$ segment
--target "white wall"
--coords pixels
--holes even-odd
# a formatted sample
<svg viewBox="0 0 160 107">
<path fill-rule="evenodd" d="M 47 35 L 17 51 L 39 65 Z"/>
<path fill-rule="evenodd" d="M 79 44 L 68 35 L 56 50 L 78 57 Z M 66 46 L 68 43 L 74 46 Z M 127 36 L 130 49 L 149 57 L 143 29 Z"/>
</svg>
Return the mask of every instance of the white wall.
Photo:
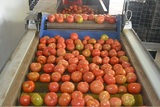
<svg viewBox="0 0 160 107">
<path fill-rule="evenodd" d="M 3 67 L 8 60 L 14 50 L 19 42 L 25 31 L 25 17 L 26 17 L 29 10 L 29 5 L 28 0 L 0 0 L 0 74 Z"/>
</svg>

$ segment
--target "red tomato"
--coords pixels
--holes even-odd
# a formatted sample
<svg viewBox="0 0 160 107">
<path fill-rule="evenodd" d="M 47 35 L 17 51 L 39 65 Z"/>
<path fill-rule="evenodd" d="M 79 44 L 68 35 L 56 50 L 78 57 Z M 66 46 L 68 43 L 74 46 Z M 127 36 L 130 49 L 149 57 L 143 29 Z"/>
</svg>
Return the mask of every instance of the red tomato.
<svg viewBox="0 0 160 107">
<path fill-rule="evenodd" d="M 99 69 L 99 66 L 98 65 L 94 63 L 90 63 L 89 65 L 90 71 L 93 71 L 95 69 Z"/>
<path fill-rule="evenodd" d="M 36 55 L 37 57 L 41 55 L 43 55 L 43 51 L 42 50 L 38 50 L 36 53 Z"/>
<path fill-rule="evenodd" d="M 88 82 L 86 83 L 90 83 L 94 80 L 95 76 L 92 72 L 85 72 L 83 75 L 83 81 Z"/>
<path fill-rule="evenodd" d="M 62 42 L 58 43 L 57 44 L 57 49 L 62 48 L 66 49 L 64 48 L 66 48 L 66 44 Z"/>
<path fill-rule="evenodd" d="M 89 40 L 90 38 L 90 36 L 86 35 L 88 36 L 84 36 L 84 40 Z"/>
<path fill-rule="evenodd" d="M 66 19 L 67 22 L 70 23 L 74 22 L 74 17 L 72 15 L 68 15 Z"/>
<path fill-rule="evenodd" d="M 114 41 L 111 45 L 112 49 L 115 49 L 116 51 L 120 51 L 122 47 L 120 43 L 118 42 L 120 41 L 115 40 Z"/>
<path fill-rule="evenodd" d="M 37 72 L 41 71 L 42 65 L 40 63 L 36 62 L 32 62 L 30 65 L 30 67 L 31 71 L 36 72 Z"/>
<path fill-rule="evenodd" d="M 62 15 L 60 15 L 56 17 L 56 21 L 59 23 L 63 23 L 64 21 L 64 19 Z"/>
<path fill-rule="evenodd" d="M 68 51 L 73 51 L 75 49 L 75 45 L 72 43 L 68 43 L 66 48 L 67 48 Z"/>
<path fill-rule="evenodd" d="M 57 64 L 59 65 L 63 65 L 65 68 L 66 69 L 67 68 L 69 64 L 68 61 L 67 61 L 63 59 L 59 60 Z"/>
<path fill-rule="evenodd" d="M 89 65 L 87 64 L 78 64 L 77 69 L 79 71 L 83 73 L 90 71 L 89 70 Z"/>
<path fill-rule="evenodd" d="M 104 86 L 102 82 L 99 80 L 94 80 L 90 85 L 90 91 L 95 94 L 98 94 L 104 90 Z"/>
<path fill-rule="evenodd" d="M 112 38 L 108 38 L 106 41 L 106 44 L 110 44 L 111 45 L 112 44 L 114 40 Z"/>
<path fill-rule="evenodd" d="M 82 79 L 82 72 L 78 71 L 76 71 L 71 74 L 71 78 L 73 82 L 80 82 Z"/>
<path fill-rule="evenodd" d="M 107 69 L 105 70 L 111 70 L 112 69 L 112 65 L 108 63 L 109 64 L 105 64 L 101 65 L 101 69 L 103 70 Z"/>
<path fill-rule="evenodd" d="M 57 56 L 64 56 L 66 54 L 66 50 L 64 48 L 60 48 L 58 49 L 57 50 Z"/>
<path fill-rule="evenodd" d="M 102 64 L 102 58 L 99 56 L 95 56 L 92 58 L 92 62 L 98 65 Z"/>
<path fill-rule="evenodd" d="M 63 74 L 61 78 L 62 82 L 69 81 L 70 81 L 70 77 L 71 79 L 70 75 L 66 74 L 64 76 Z"/>
<path fill-rule="evenodd" d="M 37 57 L 37 62 L 43 64 L 45 64 L 47 62 L 47 58 L 45 56 L 41 55 Z"/>
<path fill-rule="evenodd" d="M 105 68 L 104 73 L 107 74 L 115 76 L 115 71 L 111 69 L 110 70 L 106 69 Z"/>
<path fill-rule="evenodd" d="M 116 75 L 115 77 L 117 85 L 118 84 L 122 84 L 126 83 L 127 80 L 125 75 Z"/>
<path fill-rule="evenodd" d="M 52 43 L 56 43 L 56 39 L 51 37 L 52 38 L 47 39 L 47 43 L 48 45 Z"/>
<path fill-rule="evenodd" d="M 104 75 L 104 71 L 99 69 L 95 69 L 92 71 L 96 78 L 98 76 L 103 76 Z"/>
<path fill-rule="evenodd" d="M 98 96 L 100 101 L 105 100 L 109 100 L 110 99 L 110 95 L 108 91 L 102 91 Z"/>
<path fill-rule="evenodd" d="M 88 20 L 88 14 L 82 14 L 83 20 Z"/>
<path fill-rule="evenodd" d="M 115 84 L 116 82 L 115 77 L 114 76 L 109 74 L 105 74 L 103 78 L 104 78 L 104 82 L 107 84 Z"/>
<path fill-rule="evenodd" d="M 100 43 L 102 45 L 106 42 L 102 39 L 98 39 L 97 42 L 98 43 Z M 102 47 L 103 49 L 103 46 Z"/>
<path fill-rule="evenodd" d="M 60 72 L 58 73 L 63 74 L 65 70 L 65 67 L 62 65 L 56 65 L 54 68 L 54 72 Z"/>
<path fill-rule="evenodd" d="M 64 59 L 68 61 L 69 59 L 75 57 L 74 55 L 70 53 L 66 53 L 64 57 Z"/>
<path fill-rule="evenodd" d="M 116 22 L 116 18 L 112 16 L 111 16 L 108 21 L 108 23 L 113 24 L 117 23 Z"/>
<path fill-rule="evenodd" d="M 47 47 L 43 49 L 43 55 L 47 57 L 51 55 L 56 55 L 56 49 L 55 49 L 51 47 Z"/>
<path fill-rule="evenodd" d="M 124 68 L 127 74 L 132 72 L 133 74 L 135 71 L 135 69 L 131 66 L 129 67 Z"/>
<path fill-rule="evenodd" d="M 35 85 L 33 81 L 28 80 L 28 81 L 23 82 L 22 87 L 23 91 L 29 93 L 34 91 L 35 87 Z"/>
<path fill-rule="evenodd" d="M 54 67 L 55 67 L 52 63 L 48 63 L 43 66 L 43 71 L 46 73 L 52 73 L 54 71 Z"/>
<path fill-rule="evenodd" d="M 117 54 L 118 58 L 119 57 L 126 55 L 125 51 L 118 51 Z"/>
<path fill-rule="evenodd" d="M 73 49 L 72 54 L 77 57 L 79 55 L 79 51 L 78 50 L 74 50 Z"/>
<path fill-rule="evenodd" d="M 73 72 L 77 70 L 77 64 L 69 64 L 67 68 L 68 72 L 72 73 Z"/>
<path fill-rule="evenodd" d="M 139 83 L 129 83 L 127 87 L 129 93 L 134 94 L 139 94 L 141 90 L 141 84 Z"/>
<path fill-rule="evenodd" d="M 102 49 L 109 52 L 111 49 L 111 45 L 109 44 L 103 44 Z M 111 56 L 115 54 L 115 53 L 112 54 L 110 53 Z"/>
<path fill-rule="evenodd" d="M 119 63 L 119 58 L 115 56 L 113 56 L 112 58 L 111 56 L 110 63 L 110 64 L 114 65 Z"/>
<path fill-rule="evenodd" d="M 77 57 L 80 61 L 81 60 L 86 58 L 82 55 L 78 55 Z"/>
<path fill-rule="evenodd" d="M 55 62 L 58 63 L 59 61 L 64 59 L 64 57 L 62 56 L 60 56 L 56 58 Z"/>
<path fill-rule="evenodd" d="M 49 57 L 48 55 L 47 62 L 48 63 L 55 63 L 56 57 L 54 55 L 50 55 Z"/>
<path fill-rule="evenodd" d="M 104 15 L 97 15 L 95 18 L 96 23 L 100 24 L 104 23 L 105 19 Z"/>
<path fill-rule="evenodd" d="M 87 93 L 89 90 L 89 84 L 86 82 L 79 82 L 77 85 L 77 90 L 83 93 Z"/>
<path fill-rule="evenodd" d="M 114 65 L 113 66 L 113 70 L 119 69 L 124 67 L 120 64 L 116 64 Z"/>
<path fill-rule="evenodd" d="M 85 104 L 85 102 L 83 98 L 79 97 L 72 99 L 71 102 L 72 107 L 79 107 L 77 106 L 83 107 Z"/>
<path fill-rule="evenodd" d="M 132 72 L 128 73 L 127 74 L 126 76 L 127 80 L 128 83 L 132 83 L 136 82 L 137 78 L 136 74 Z"/>
<path fill-rule="evenodd" d="M 110 62 L 110 58 L 106 56 L 106 57 L 103 58 L 102 61 L 103 64 L 108 64 Z"/>
<path fill-rule="evenodd" d="M 84 96 L 85 103 L 90 99 L 94 99 L 91 95 L 87 94 Z"/>
<path fill-rule="evenodd" d="M 69 64 L 78 64 L 78 60 L 79 61 L 77 57 L 73 57 L 75 58 L 71 58 L 68 60 Z"/>
<path fill-rule="evenodd" d="M 121 107 L 122 106 L 122 102 L 120 98 L 116 97 L 113 97 L 109 99 L 110 103 L 110 106 L 117 107 Z"/>
<path fill-rule="evenodd" d="M 67 44 L 72 43 L 70 44 L 74 43 L 72 39 L 66 39 L 65 42 Z"/>
<path fill-rule="evenodd" d="M 23 95 L 21 95 L 19 99 L 20 104 L 23 106 L 29 106 L 31 102 L 31 99 L 29 95 L 25 94 Z"/>
<path fill-rule="evenodd" d="M 106 92 L 107 91 L 111 94 L 116 94 L 118 91 L 118 86 L 115 84 L 110 84 L 105 87 L 106 88 Z"/>
<path fill-rule="evenodd" d="M 126 75 L 126 71 L 122 68 L 118 68 L 115 70 L 115 74 L 118 75 L 124 75 L 125 76 Z"/>
<path fill-rule="evenodd" d="M 55 21 L 55 16 L 53 15 L 49 15 L 48 17 L 48 21 L 52 23 Z"/>
<path fill-rule="evenodd" d="M 42 43 L 38 44 L 38 50 L 44 50 L 42 49 L 46 48 L 46 44 Z"/>
<path fill-rule="evenodd" d="M 68 106 L 71 100 L 71 98 L 70 94 L 66 93 L 62 93 L 62 94 L 59 99 L 58 102 L 59 105 L 62 106 Z"/>
<path fill-rule="evenodd" d="M 74 91 L 71 95 L 72 100 L 73 99 L 78 98 L 83 98 L 83 95 L 81 91 Z"/>
<path fill-rule="evenodd" d="M 110 103 L 109 100 L 103 99 L 105 100 L 101 100 L 100 102 L 100 106 L 105 107 L 110 107 Z"/>
<path fill-rule="evenodd" d="M 93 57 L 96 56 L 100 56 L 100 52 L 101 53 L 99 49 L 93 49 L 91 53 Z"/>
<path fill-rule="evenodd" d="M 66 81 L 68 82 L 63 82 L 61 85 L 60 89 L 62 93 L 71 93 L 75 90 L 75 86 L 72 82 Z"/>
<path fill-rule="evenodd" d="M 126 86 L 121 85 L 121 86 L 118 87 L 118 93 L 121 94 L 127 93 L 127 89 Z"/>
<path fill-rule="evenodd" d="M 115 49 L 111 49 L 108 54 L 109 54 L 110 57 L 117 56 L 117 53 Z"/>
<path fill-rule="evenodd" d="M 50 92 L 46 94 L 44 98 L 44 101 L 47 106 L 53 106 L 57 105 L 58 101 L 58 97 L 56 93 L 52 92 Z"/>
<path fill-rule="evenodd" d="M 86 102 L 86 106 L 91 107 L 99 107 L 99 101 L 93 98 L 94 99 L 90 99 Z"/>
<path fill-rule="evenodd" d="M 40 81 L 43 82 L 50 82 L 51 78 L 49 74 L 45 73 L 44 73 L 40 75 Z"/>
<path fill-rule="evenodd" d="M 59 87 L 60 87 L 58 83 L 56 82 L 51 82 L 50 84 L 49 82 L 48 88 L 50 92 L 58 92 L 59 91 Z"/>
<path fill-rule="evenodd" d="M 79 35 L 75 32 L 74 32 L 70 34 L 70 38 L 73 40 L 75 40 L 79 38 Z"/>
<path fill-rule="evenodd" d="M 42 44 L 46 44 L 47 40 L 45 37 L 43 37 L 39 39 L 39 43 Z"/>
<path fill-rule="evenodd" d="M 102 49 L 102 45 L 100 43 L 96 43 L 95 45 L 94 43 L 94 47 L 93 45 L 94 49 L 97 49 L 101 51 Z"/>
<path fill-rule="evenodd" d="M 39 75 L 40 76 L 38 72 L 30 72 L 27 76 L 29 81 L 30 79 L 31 81 L 35 82 L 39 79 Z"/>
<path fill-rule="evenodd" d="M 85 59 L 80 59 L 82 60 L 79 60 L 78 64 L 87 64 L 88 66 L 89 62 Z"/>
<path fill-rule="evenodd" d="M 127 67 L 131 67 L 131 64 L 128 62 L 122 62 L 122 65 L 124 69 Z"/>
<path fill-rule="evenodd" d="M 51 75 L 51 77 L 52 81 L 57 82 L 59 82 L 61 79 L 61 74 L 58 72 L 53 72 Z"/>
<path fill-rule="evenodd" d="M 54 43 L 50 43 L 50 45 L 49 43 L 47 47 L 52 47 L 50 48 L 56 49 L 56 46 L 58 46 Z"/>
<path fill-rule="evenodd" d="M 108 57 L 108 51 L 104 50 L 102 52 L 101 50 L 100 56 L 103 58 Z"/>
<path fill-rule="evenodd" d="M 89 49 L 91 52 L 93 49 L 93 45 L 91 44 L 86 44 L 84 47 L 84 49 Z"/>
<path fill-rule="evenodd" d="M 97 75 L 96 80 L 100 80 L 103 84 L 104 82 L 103 77 L 102 76 L 98 76 Z"/>
</svg>

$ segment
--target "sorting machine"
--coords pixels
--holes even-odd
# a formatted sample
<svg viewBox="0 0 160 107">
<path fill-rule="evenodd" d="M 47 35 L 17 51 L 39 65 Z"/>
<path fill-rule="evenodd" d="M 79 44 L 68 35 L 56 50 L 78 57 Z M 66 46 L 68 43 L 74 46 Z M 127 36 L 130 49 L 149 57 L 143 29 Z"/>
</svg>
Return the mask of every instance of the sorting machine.
<svg viewBox="0 0 160 107">
<path fill-rule="evenodd" d="M 84 35 L 91 35 L 91 37 L 93 37 L 97 39 L 100 38 L 96 35 L 108 34 L 110 38 L 117 39 L 122 43 L 124 49 L 129 57 L 131 63 L 134 67 L 137 75 L 138 76 L 138 80 L 142 85 L 142 89 L 141 93 L 143 100 L 143 105 L 146 106 L 156 106 L 160 105 L 160 93 L 159 91 L 160 87 L 159 82 L 160 84 L 160 70 L 154 60 L 146 49 L 141 42 L 136 33 L 133 29 L 124 29 L 125 23 L 124 15 L 125 15 L 126 4 L 124 2 L 124 7 L 122 15 L 116 15 L 116 23 L 114 24 L 102 23 L 104 24 L 97 24 L 90 21 L 84 21 L 84 22 L 80 24 L 76 23 L 68 23 L 64 22 L 63 24 L 59 23 L 51 23 L 47 21 L 47 18 L 50 13 L 46 13 L 42 12 L 38 13 L 33 13 L 31 17 L 30 15 L 27 20 L 27 27 L 28 27 L 26 35 L 23 37 L 20 45 L 19 48 L 23 48 L 20 46 L 23 46 L 23 42 L 27 42 L 27 37 L 30 41 L 26 50 L 25 56 L 24 56 L 23 60 L 19 63 L 19 67 L 18 69 L 10 72 L 14 72 L 10 80 L 13 80 L 8 83 L 4 81 L 0 83 L 1 88 L 0 91 L 0 105 L 5 106 L 17 106 L 19 105 L 18 100 L 19 97 L 22 92 L 22 85 L 23 81 L 25 81 L 27 73 L 29 72 L 29 66 L 31 62 L 32 62 L 36 52 L 38 43 L 39 43 L 39 38 L 43 37 L 43 36 L 47 35 L 51 37 L 58 34 L 63 36 L 65 38 L 69 38 L 69 34 L 74 31 L 78 33 L 80 38 L 81 39 L 82 39 Z M 7 74 L 3 73 L 2 74 L 0 80 L 6 80 L 4 79 Z M 20 54 L 17 50 L 15 57 L 16 56 Z M 12 69 L 13 68 L 9 65 L 10 69 Z M 57 8 L 57 12 L 58 10 L 60 8 Z"/>
</svg>

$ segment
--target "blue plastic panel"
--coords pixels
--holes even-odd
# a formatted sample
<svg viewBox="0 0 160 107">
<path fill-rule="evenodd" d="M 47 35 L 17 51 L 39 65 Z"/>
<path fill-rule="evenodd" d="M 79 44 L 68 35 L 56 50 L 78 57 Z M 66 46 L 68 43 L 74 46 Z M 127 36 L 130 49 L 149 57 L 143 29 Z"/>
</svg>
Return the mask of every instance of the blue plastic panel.
<svg viewBox="0 0 160 107">
<path fill-rule="evenodd" d="M 44 29 L 45 23 L 45 22 L 47 19 L 47 15 L 43 14 L 42 17 L 40 29 L 40 38 L 46 35 L 52 37 L 56 36 L 54 35 L 59 35 L 65 38 L 65 39 L 70 37 L 70 34 L 73 32 L 75 32 L 79 34 L 79 38 L 82 39 L 83 39 L 83 37 L 87 35 L 91 37 L 92 38 L 99 39 L 102 34 L 107 34 L 110 38 L 117 39 L 119 40 L 120 38 L 120 30 L 121 32 L 120 28 L 120 24 L 121 26 L 120 21 L 120 16 L 116 16 L 117 21 L 116 25 L 117 27 L 116 31 L 106 31 L 108 30 L 104 31 L 106 30 L 99 31 L 101 30 L 94 31 L 96 30 L 76 30 L 66 29 L 68 30 L 64 29 L 56 29 L 46 30 Z"/>
</svg>

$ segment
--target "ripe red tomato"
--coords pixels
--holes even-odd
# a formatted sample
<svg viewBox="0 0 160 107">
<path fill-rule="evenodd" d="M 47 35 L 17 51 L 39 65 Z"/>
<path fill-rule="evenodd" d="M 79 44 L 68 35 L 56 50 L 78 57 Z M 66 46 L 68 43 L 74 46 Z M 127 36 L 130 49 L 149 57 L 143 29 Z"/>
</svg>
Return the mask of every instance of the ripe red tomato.
<svg viewBox="0 0 160 107">
<path fill-rule="evenodd" d="M 114 65 L 113 66 L 113 70 L 119 69 L 124 67 L 120 64 L 116 64 Z"/>
<path fill-rule="evenodd" d="M 31 102 L 31 99 L 29 95 L 25 94 L 23 95 L 21 95 L 19 99 L 20 104 L 23 106 L 29 106 Z"/>
<path fill-rule="evenodd" d="M 58 92 L 59 90 L 60 85 L 56 82 L 51 82 L 50 84 L 49 82 L 48 88 L 50 92 Z"/>
<path fill-rule="evenodd" d="M 100 80 L 103 84 L 104 82 L 103 77 L 102 76 L 98 76 L 97 75 L 96 80 Z"/>
<path fill-rule="evenodd" d="M 118 58 L 119 57 L 126 55 L 125 51 L 118 51 L 117 54 Z"/>
<path fill-rule="evenodd" d="M 128 83 L 132 83 L 136 82 L 137 78 L 136 74 L 132 72 L 128 73 L 127 72 L 126 78 Z"/>
<path fill-rule="evenodd" d="M 122 102 L 120 98 L 116 97 L 113 97 L 109 99 L 110 103 L 110 106 L 117 107 L 121 107 L 122 106 Z"/>
<path fill-rule="evenodd" d="M 43 55 L 47 57 L 51 55 L 56 55 L 56 49 L 55 49 L 51 47 L 47 47 L 43 49 Z"/>
<path fill-rule="evenodd" d="M 67 53 L 64 55 L 64 59 L 68 61 L 69 59 L 75 57 L 72 53 Z"/>
<path fill-rule="evenodd" d="M 77 90 L 83 93 L 87 93 L 89 90 L 89 84 L 86 82 L 79 82 L 77 85 Z"/>
<path fill-rule="evenodd" d="M 125 70 L 126 67 L 131 67 L 131 64 L 128 62 L 122 62 L 122 66 Z"/>
<path fill-rule="evenodd" d="M 73 82 L 80 82 L 82 79 L 82 72 L 78 71 L 76 71 L 71 74 L 71 78 Z"/>
<path fill-rule="evenodd" d="M 27 80 L 29 81 L 24 81 L 22 85 L 22 87 L 23 91 L 29 93 L 29 92 L 33 92 L 35 88 L 35 85 L 33 81 Z"/>
<path fill-rule="evenodd" d="M 93 73 L 94 72 L 85 72 L 83 75 L 83 81 L 88 82 L 86 83 L 90 83 L 94 80 L 95 76 Z"/>
<path fill-rule="evenodd" d="M 78 64 L 77 69 L 78 71 L 82 72 L 82 74 L 89 71 L 89 65 L 87 64 Z"/>
<path fill-rule="evenodd" d="M 64 21 L 64 19 L 62 15 L 60 15 L 56 17 L 56 21 L 59 23 L 63 23 Z"/>
<path fill-rule="evenodd" d="M 72 15 L 68 15 L 66 19 L 67 22 L 69 23 L 73 23 L 74 21 L 74 17 Z"/>
<path fill-rule="evenodd" d="M 66 74 L 64 76 L 63 74 L 61 78 L 62 82 L 69 81 L 70 81 L 70 77 L 71 79 L 70 75 Z"/>
<path fill-rule="evenodd" d="M 119 58 L 115 56 L 113 56 L 112 58 L 111 56 L 110 63 L 110 64 L 114 65 L 119 63 Z"/>
<path fill-rule="evenodd" d="M 75 40 L 79 38 L 79 35 L 75 32 L 73 32 L 70 34 L 70 38 L 73 40 Z"/>
<path fill-rule="evenodd" d="M 112 44 L 114 40 L 112 38 L 108 38 L 106 41 L 106 44 L 110 44 L 111 45 Z"/>
<path fill-rule="evenodd" d="M 116 75 L 115 77 L 117 85 L 118 84 L 122 84 L 126 83 L 127 79 L 125 75 Z"/>
<path fill-rule="evenodd" d="M 117 53 L 115 49 L 111 49 L 108 54 L 109 54 L 110 57 L 117 56 Z"/>
<path fill-rule="evenodd" d="M 93 57 L 96 56 L 100 56 L 100 52 L 101 53 L 99 49 L 93 49 L 91 53 Z"/>
<path fill-rule="evenodd" d="M 55 63 L 56 57 L 54 55 L 50 55 L 49 57 L 48 55 L 47 62 L 48 63 L 53 63 L 51 64 Z"/>
<path fill-rule="evenodd" d="M 87 94 L 84 96 L 85 103 L 90 99 L 94 99 L 91 95 Z"/>
<path fill-rule="evenodd" d="M 71 94 L 71 98 L 74 99 L 78 97 L 81 98 L 83 98 L 83 93 L 80 91 L 75 91 Z"/>
<path fill-rule="evenodd" d="M 82 14 L 83 20 L 88 20 L 88 14 Z"/>
<path fill-rule="evenodd" d="M 76 57 L 72 58 L 71 58 L 68 60 L 69 64 L 78 64 L 79 59 Z"/>
<path fill-rule="evenodd" d="M 64 59 L 64 56 L 59 56 L 58 58 L 57 56 L 55 62 L 58 63 L 59 61 Z"/>
<path fill-rule="evenodd" d="M 43 54 L 42 50 L 37 50 L 36 55 L 37 57 L 41 55 L 43 55 Z"/>
<path fill-rule="evenodd" d="M 44 98 L 45 105 L 49 106 L 53 106 L 57 105 L 58 99 L 58 98 L 57 94 L 53 92 L 50 92 L 46 94 Z"/>
<path fill-rule="evenodd" d="M 121 94 L 127 93 L 127 89 L 126 86 L 120 85 L 118 88 L 118 93 Z"/>
<path fill-rule="evenodd" d="M 77 50 L 73 50 L 72 53 L 75 57 L 79 56 L 79 51 Z"/>
<path fill-rule="evenodd" d="M 66 50 L 64 48 L 60 48 L 58 49 L 57 50 L 57 56 L 64 56 L 66 54 Z"/>
<path fill-rule="evenodd" d="M 45 73 L 44 73 L 42 74 L 41 74 L 39 79 L 41 83 L 42 82 L 50 82 L 51 78 L 49 74 Z"/>
<path fill-rule="evenodd" d="M 105 64 L 101 65 L 101 69 L 104 70 L 111 70 L 112 69 L 112 65 L 108 63 L 109 64 Z"/>
<path fill-rule="evenodd" d="M 108 23 L 113 24 L 117 23 L 116 22 L 116 18 L 112 16 L 110 17 L 109 18 Z"/>
<path fill-rule="evenodd" d="M 52 23 L 55 21 L 55 16 L 53 15 L 49 15 L 48 17 L 48 21 Z"/>
<path fill-rule="evenodd" d="M 62 94 L 59 99 L 58 102 L 59 105 L 62 106 L 68 106 L 71 100 L 71 98 L 70 94 L 66 93 L 62 93 Z"/>
<path fill-rule="evenodd" d="M 101 51 L 102 49 L 102 45 L 99 43 L 95 43 L 93 47 L 95 48 L 93 49 L 97 49 Z"/>
<path fill-rule="evenodd" d="M 103 78 L 104 78 L 104 82 L 107 84 L 115 84 L 116 82 L 115 77 L 114 76 L 109 74 L 105 74 Z"/>
<path fill-rule="evenodd" d="M 39 44 L 46 44 L 47 42 L 47 38 L 43 37 L 39 39 Z"/>
<path fill-rule="evenodd" d="M 51 36 L 48 40 L 47 38 L 47 43 L 48 45 L 52 43 L 56 43 L 56 39 L 52 37 Z"/>
<path fill-rule="evenodd" d="M 104 71 L 99 69 L 95 69 L 92 71 L 96 78 L 98 76 L 103 76 L 104 75 Z"/>
<path fill-rule="evenodd" d="M 100 56 L 103 58 L 108 57 L 108 51 L 104 50 L 102 52 L 101 50 Z"/>
<path fill-rule="evenodd" d="M 72 43 L 68 43 L 66 48 L 67 48 L 68 51 L 73 51 L 75 49 L 75 45 Z"/>
<path fill-rule="evenodd" d="M 102 61 L 103 64 L 108 64 L 110 62 L 110 58 L 106 56 L 106 57 L 103 58 Z"/>
<path fill-rule="evenodd" d="M 116 94 L 118 91 L 118 86 L 115 84 L 110 84 L 105 87 L 106 88 L 106 92 L 107 91 L 111 94 Z"/>
<path fill-rule="evenodd" d="M 74 43 L 72 39 L 68 38 L 70 39 L 66 39 L 65 42 L 67 44 L 72 43 L 70 44 Z"/>
<path fill-rule="evenodd" d="M 66 68 L 62 65 L 56 65 L 54 68 L 54 72 L 58 72 L 62 75 L 64 73 L 65 69 Z"/>
<path fill-rule="evenodd" d="M 84 59 L 80 59 L 82 60 L 79 60 L 78 64 L 87 64 L 88 65 L 89 64 L 88 60 Z"/>
<path fill-rule="evenodd" d="M 40 63 L 36 62 L 32 62 L 30 65 L 30 67 L 31 71 L 36 72 L 40 72 L 42 67 L 42 65 Z"/>
<path fill-rule="evenodd" d="M 104 90 L 104 86 L 102 82 L 99 80 L 94 80 L 90 85 L 90 91 L 95 94 L 98 94 Z"/>
<path fill-rule="evenodd" d="M 80 61 L 81 60 L 86 58 L 82 55 L 77 55 L 77 57 Z"/>
<path fill-rule="evenodd" d="M 48 46 L 45 45 L 47 44 L 41 43 L 39 44 L 38 45 L 38 50 L 42 50 Z"/>
<path fill-rule="evenodd" d="M 59 82 L 61 79 L 61 74 L 58 72 L 53 72 L 51 75 L 51 77 L 52 81 L 57 82 Z"/>
<path fill-rule="evenodd" d="M 84 47 L 84 49 L 89 49 L 91 52 L 93 49 L 94 48 L 92 44 L 86 44 Z"/>
<path fill-rule="evenodd" d="M 74 107 L 78 107 L 79 106 L 83 107 L 85 104 L 85 103 L 84 99 L 80 97 L 77 97 L 71 100 L 71 105 Z"/>
<path fill-rule="evenodd" d="M 48 63 L 43 66 L 43 71 L 46 73 L 52 73 L 54 70 L 54 66 L 55 68 L 54 64 L 50 63 Z"/>
<path fill-rule="evenodd" d="M 62 93 L 71 93 L 75 90 L 75 86 L 72 82 L 66 81 L 67 82 L 63 82 L 61 85 L 60 89 Z"/>
<path fill-rule="evenodd" d="M 72 73 L 73 72 L 77 70 L 77 64 L 69 64 L 67 68 L 68 72 Z"/>
<path fill-rule="evenodd" d="M 104 72 L 106 74 L 107 74 L 115 76 L 115 71 L 111 69 L 107 70 L 109 69 L 105 69 Z"/>
<path fill-rule="evenodd" d="M 102 49 L 108 51 L 108 53 L 111 49 L 111 45 L 109 44 L 103 44 Z M 111 53 L 111 55 L 112 55 L 112 54 Z"/>
<path fill-rule="evenodd" d="M 105 19 L 104 15 L 97 15 L 95 18 L 96 23 L 100 24 L 104 23 Z"/>
<path fill-rule="evenodd" d="M 98 96 L 99 100 L 101 101 L 106 99 L 107 100 L 111 99 L 110 98 L 110 95 L 108 91 L 102 91 Z"/>
<path fill-rule="evenodd" d="M 57 44 L 57 49 L 62 48 L 66 49 L 64 48 L 66 48 L 66 44 L 62 42 L 58 43 Z"/>
<path fill-rule="evenodd" d="M 47 58 L 45 56 L 41 55 L 37 57 L 37 62 L 43 64 L 45 64 L 47 62 Z"/>
<path fill-rule="evenodd" d="M 38 72 L 30 72 L 27 76 L 29 81 L 30 79 L 31 81 L 35 82 L 39 79 L 39 75 L 40 76 Z"/>
<path fill-rule="evenodd" d="M 134 94 L 139 94 L 141 90 L 141 84 L 139 83 L 129 83 L 127 87 L 129 93 Z"/>
<path fill-rule="evenodd" d="M 127 74 L 131 72 L 134 73 L 135 71 L 135 69 L 131 66 L 129 67 L 124 68 Z"/>
<path fill-rule="evenodd" d="M 105 100 L 101 100 L 100 102 L 100 106 L 101 106 L 104 107 L 102 106 L 109 107 L 110 107 L 110 103 L 109 100 L 103 99 Z"/>
<path fill-rule="evenodd" d="M 95 56 L 92 58 L 92 62 L 98 65 L 102 64 L 102 58 L 99 56 Z"/>
<path fill-rule="evenodd" d="M 125 76 L 126 75 L 126 71 L 122 68 L 118 68 L 115 70 L 115 74 L 118 75 L 124 75 Z"/>
<path fill-rule="evenodd" d="M 99 107 L 99 101 L 93 98 L 94 99 L 90 99 L 86 102 L 86 106 L 91 107 Z"/>
<path fill-rule="evenodd" d="M 52 47 L 50 48 L 56 49 L 56 45 L 57 47 L 56 43 L 49 43 L 47 47 Z"/>
<path fill-rule="evenodd" d="M 90 63 L 89 65 L 90 71 L 93 71 L 95 69 L 99 69 L 99 66 L 98 65 L 94 63 Z"/>
</svg>

